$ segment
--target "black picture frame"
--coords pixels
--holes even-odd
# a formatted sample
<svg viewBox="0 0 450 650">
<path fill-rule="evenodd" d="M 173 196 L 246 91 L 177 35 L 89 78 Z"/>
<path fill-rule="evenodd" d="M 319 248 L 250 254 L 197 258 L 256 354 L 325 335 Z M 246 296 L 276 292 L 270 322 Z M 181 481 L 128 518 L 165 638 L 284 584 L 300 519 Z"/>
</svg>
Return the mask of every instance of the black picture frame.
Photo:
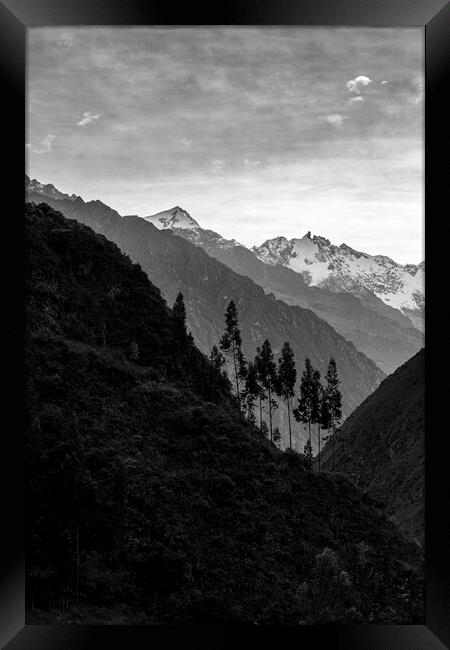
<svg viewBox="0 0 450 650">
<path fill-rule="evenodd" d="M 7 182 L 3 189 L 3 204 L 8 206 L 2 220 L 7 247 L 18 256 L 22 245 L 21 217 L 23 206 L 26 28 L 39 25 L 273 25 L 417 26 L 425 29 L 425 244 L 427 264 L 426 369 L 426 606 L 425 625 L 403 626 L 323 626 L 288 628 L 213 626 L 83 626 L 79 625 L 25 626 L 23 529 L 24 493 L 23 443 L 22 434 L 23 393 L 21 368 L 23 295 L 20 266 L 9 262 L 3 274 L 8 312 L 8 342 L 16 333 L 16 345 L 6 345 L 11 356 L 7 387 L 17 398 L 8 400 L 3 419 L 4 467 L 3 475 L 8 477 L 2 496 L 5 550 L 1 558 L 0 605 L 0 645 L 11 650 L 94 648 L 188 647 L 205 648 L 267 645 L 282 647 L 322 647 L 346 650 L 438 650 L 450 646 L 448 579 L 449 557 L 448 505 L 449 483 L 448 460 L 441 447 L 446 436 L 443 404 L 437 397 L 440 382 L 437 369 L 446 363 L 443 354 L 447 338 L 445 313 L 440 313 L 439 278 L 446 279 L 446 240 L 441 236 L 448 218 L 444 206 L 448 206 L 448 178 L 449 109 L 446 74 L 450 60 L 450 4 L 440 0 L 322 0 L 230 0 L 219 5 L 200 6 L 189 2 L 179 8 L 172 3 L 114 0 L 5 0 L 0 3 L 0 64 L 2 123 L 9 142 L 4 159 L 7 163 Z M 12 424 L 5 427 L 7 414 Z"/>
</svg>

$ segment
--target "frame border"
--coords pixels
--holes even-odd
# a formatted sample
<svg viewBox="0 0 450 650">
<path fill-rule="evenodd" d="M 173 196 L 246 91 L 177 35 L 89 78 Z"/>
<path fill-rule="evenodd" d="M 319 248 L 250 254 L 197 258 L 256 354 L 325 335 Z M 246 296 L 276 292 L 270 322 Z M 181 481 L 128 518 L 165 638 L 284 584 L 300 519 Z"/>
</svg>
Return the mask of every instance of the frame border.
<svg viewBox="0 0 450 650">
<path fill-rule="evenodd" d="M 6 202 L 10 202 L 7 227 L 12 227 L 20 250 L 23 240 L 21 221 L 23 195 L 25 99 L 25 62 L 26 28 L 40 25 L 172 25 L 226 25 L 266 25 L 424 27 L 425 45 L 425 247 L 427 263 L 426 286 L 427 303 L 426 388 L 426 608 L 425 625 L 397 626 L 325 626 L 281 628 L 215 625 L 193 626 L 145 626 L 25 625 L 23 517 L 24 496 L 23 440 L 16 430 L 18 409 L 23 414 L 23 401 L 9 407 L 13 427 L 6 430 L 3 438 L 7 445 L 3 457 L 7 462 L 3 476 L 10 475 L 3 492 L 3 506 L 8 527 L 6 550 L 1 559 L 0 616 L 0 645 L 11 650 L 96 648 L 104 644 L 109 648 L 169 647 L 218 648 L 263 643 L 285 645 L 302 642 L 305 648 L 320 644 L 340 650 L 440 650 L 450 646 L 448 575 L 449 571 L 449 531 L 444 528 L 449 512 L 442 512 L 440 496 L 449 494 L 448 465 L 437 435 L 446 423 L 444 409 L 439 423 L 438 391 L 440 383 L 436 370 L 443 361 L 440 343 L 447 340 L 443 316 L 437 310 L 433 296 L 442 303 L 442 292 L 438 293 L 437 279 L 447 277 L 445 239 L 440 237 L 438 221 L 445 224 L 448 176 L 442 162 L 448 158 L 449 128 L 446 74 L 450 61 L 450 3 L 440 0 L 341 0 L 247 0 L 245 6 L 237 0 L 230 0 L 222 6 L 201 7 L 190 4 L 181 8 L 167 4 L 137 0 L 77 0 L 1 0 L 0 5 L 0 78 L 6 101 L 1 102 L 3 124 L 8 124 L 9 146 L 7 150 L 8 178 Z M 16 331 L 23 345 L 22 295 L 8 281 L 9 300 L 19 309 L 8 320 L 10 334 Z M 17 352 L 12 345 L 11 368 L 17 369 Z M 16 395 L 22 395 L 22 377 L 19 371 Z M 16 147 L 21 140 L 23 149 Z"/>
</svg>

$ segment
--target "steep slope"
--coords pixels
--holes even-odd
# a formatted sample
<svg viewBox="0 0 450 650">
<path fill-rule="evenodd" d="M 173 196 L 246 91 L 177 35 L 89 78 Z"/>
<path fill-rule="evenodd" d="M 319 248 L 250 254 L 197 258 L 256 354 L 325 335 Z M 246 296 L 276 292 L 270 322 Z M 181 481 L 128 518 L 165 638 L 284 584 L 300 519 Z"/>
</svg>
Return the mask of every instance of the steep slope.
<svg viewBox="0 0 450 650">
<path fill-rule="evenodd" d="M 406 540 L 345 477 L 306 471 L 298 454 L 278 451 L 251 426 L 240 420 L 227 385 L 194 346 L 174 328 L 174 317 L 144 273 L 105 238 L 45 206 L 26 206 L 27 368 L 27 623 L 166 623 L 218 621 L 257 623 L 422 623 L 422 559 L 417 548 Z"/>
<path fill-rule="evenodd" d="M 373 293 L 389 306 L 399 309 L 406 314 L 413 313 L 416 320 L 415 325 L 423 319 L 424 305 L 424 281 L 425 263 L 402 265 L 398 264 L 388 257 L 382 255 L 372 256 L 353 249 L 345 244 L 338 246 L 334 245 L 326 238 L 319 236 L 312 236 L 309 231 L 304 237 L 288 240 L 284 237 L 278 237 L 265 242 L 254 250 L 259 259 L 269 264 L 285 266 L 301 274 L 308 284 L 325 287 L 335 291 L 347 291 L 359 297 L 363 297 L 368 293 Z"/>
<path fill-rule="evenodd" d="M 86 204 L 61 200 L 56 205 L 66 215 L 87 224 L 113 241 L 136 262 L 140 264 L 153 282 L 160 288 L 168 302 L 172 303 L 179 289 L 184 294 L 189 327 L 199 348 L 207 355 L 223 333 L 225 309 L 230 299 L 234 300 L 238 308 L 246 355 L 253 358 L 257 347 L 266 338 L 270 339 L 276 357 L 286 339 L 291 342 L 300 371 L 307 355 L 324 374 L 330 357 L 335 357 L 342 382 L 344 414 L 348 416 L 360 402 L 376 388 L 385 375 L 376 365 L 312 312 L 295 306 L 289 306 L 269 295 L 251 280 L 235 273 L 229 268 L 207 255 L 203 250 L 176 236 L 169 230 L 159 230 L 145 220 L 137 217 L 121 217 L 103 205 L 98 211 L 92 201 Z M 287 410 L 280 404 L 276 422 L 284 433 L 283 443 L 286 444 L 287 429 Z M 297 427 L 294 436 L 295 449 L 302 450 L 307 436 L 303 428 Z"/>
<path fill-rule="evenodd" d="M 388 515 L 402 525 L 413 537 L 423 543 L 424 535 L 424 439 L 425 431 L 424 414 L 425 368 L 424 349 L 417 354 L 381 383 L 377 390 L 364 401 L 346 421 L 339 436 L 335 451 L 336 469 L 351 476 L 358 486 L 366 490 L 385 504 Z M 325 449 L 322 459 L 324 467 L 331 467 L 331 449 L 329 444 Z"/>
<path fill-rule="evenodd" d="M 423 346 L 423 334 L 413 326 L 410 318 L 399 310 L 389 306 L 373 293 L 366 290 L 363 299 L 345 291 L 333 291 L 309 284 L 304 280 L 302 275 L 283 265 L 266 263 L 260 260 L 255 253 L 234 240 L 228 240 L 213 231 L 204 229 L 184 210 L 178 207 L 144 218 L 159 228 L 170 229 L 177 235 L 202 248 L 206 253 L 222 262 L 239 274 L 248 276 L 268 293 L 273 293 L 275 297 L 291 305 L 296 305 L 310 309 L 333 327 L 348 340 L 353 342 L 357 348 L 374 361 L 384 371 L 390 374 Z"/>
</svg>

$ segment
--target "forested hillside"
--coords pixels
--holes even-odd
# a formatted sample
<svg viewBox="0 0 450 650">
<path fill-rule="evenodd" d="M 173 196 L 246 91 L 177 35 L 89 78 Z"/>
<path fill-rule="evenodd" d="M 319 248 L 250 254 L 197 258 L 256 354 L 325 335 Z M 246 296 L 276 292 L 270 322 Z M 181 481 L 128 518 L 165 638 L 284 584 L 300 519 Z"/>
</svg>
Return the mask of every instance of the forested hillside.
<svg viewBox="0 0 450 650">
<path fill-rule="evenodd" d="M 408 533 L 423 544 L 424 538 L 424 516 L 425 496 L 424 491 L 425 459 L 425 354 L 423 349 L 382 382 L 378 389 L 361 404 L 343 425 L 335 446 L 335 469 L 347 474 L 363 489 L 367 490 L 385 506 L 387 514 L 402 525 Z M 325 468 L 332 467 L 331 444 L 324 449 L 322 463 Z"/>
<path fill-rule="evenodd" d="M 324 375 L 331 355 L 336 359 L 342 383 L 343 407 L 344 417 L 348 416 L 364 398 L 373 392 L 385 375 L 375 364 L 327 323 L 310 310 L 288 305 L 272 295 L 266 295 L 263 289 L 249 278 L 236 273 L 189 242 L 166 231 L 161 231 L 144 219 L 137 217 L 123 217 L 100 202 L 85 202 L 79 198 L 75 200 L 48 200 L 66 215 L 85 223 L 117 244 L 134 262 L 138 262 L 151 280 L 160 288 L 164 297 L 172 304 L 178 292 L 182 292 L 186 305 L 188 329 L 192 332 L 196 345 L 207 355 L 223 334 L 225 309 L 232 298 L 238 309 L 243 338 L 243 350 L 248 359 L 252 359 L 265 338 L 270 339 L 275 357 L 279 357 L 284 341 L 290 341 L 299 368 L 303 366 L 307 356 Z M 304 429 L 299 426 L 295 428 L 294 447 L 302 452 L 307 436 Z M 284 433 L 287 429 L 287 412 L 282 403 L 275 416 L 276 423 Z M 34 200 L 42 199 L 37 195 L 29 195 Z M 282 444 L 288 444 L 285 437 Z"/>
<path fill-rule="evenodd" d="M 301 455 L 280 451 L 241 418 L 227 382 L 195 346 L 179 320 L 138 265 L 132 263 L 114 244 L 77 222 L 68 220 L 47 206 L 26 205 L 27 373 L 27 623 L 84 622 L 172 623 L 195 621 L 233 621 L 257 623 L 422 623 L 422 558 L 416 545 L 409 543 L 375 506 L 370 496 L 364 495 L 343 476 L 306 470 Z"/>
</svg>

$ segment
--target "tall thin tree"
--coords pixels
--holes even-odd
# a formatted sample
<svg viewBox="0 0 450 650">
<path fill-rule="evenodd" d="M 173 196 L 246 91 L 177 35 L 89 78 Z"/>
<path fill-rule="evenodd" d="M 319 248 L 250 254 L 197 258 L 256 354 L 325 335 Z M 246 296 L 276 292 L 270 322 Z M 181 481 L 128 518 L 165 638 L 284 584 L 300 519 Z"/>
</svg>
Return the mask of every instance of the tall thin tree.
<svg viewBox="0 0 450 650">
<path fill-rule="evenodd" d="M 245 379 L 246 373 L 246 361 L 242 351 L 242 337 L 239 327 L 237 309 L 233 299 L 228 304 L 225 316 L 225 331 L 219 342 L 219 346 L 225 355 L 229 357 L 233 365 L 235 387 L 239 408 L 241 408 L 241 387 L 242 383 Z"/>
<path fill-rule="evenodd" d="M 283 398 L 287 406 L 288 414 L 289 436 L 289 446 L 292 450 L 292 442 L 291 419 L 290 412 L 291 404 L 291 400 L 294 396 L 295 392 L 295 385 L 297 376 L 293 351 L 288 342 L 285 342 L 282 349 L 278 364 L 278 380 L 277 391 L 279 396 Z"/>
<path fill-rule="evenodd" d="M 187 336 L 186 325 L 186 311 L 183 294 L 179 291 L 174 302 L 172 310 L 173 319 L 175 335 L 180 342 L 184 342 Z"/>
<path fill-rule="evenodd" d="M 250 422 L 255 422 L 254 408 L 255 400 L 259 397 L 261 389 L 256 366 L 254 362 L 249 361 L 248 364 L 244 388 L 244 401 L 246 406 L 247 416 Z"/>
<path fill-rule="evenodd" d="M 329 425 L 331 429 L 332 443 L 332 470 L 334 473 L 335 467 L 335 440 L 338 427 L 342 417 L 342 397 L 339 388 L 340 381 L 337 374 L 337 368 L 335 360 L 331 358 L 327 369 L 326 380 L 327 384 L 326 386 L 327 400 L 329 412 Z"/>
<path fill-rule="evenodd" d="M 264 386 L 262 374 L 263 366 L 261 359 L 261 349 L 262 348 L 258 347 L 254 362 L 254 366 L 256 371 L 258 384 L 258 393 L 257 398 L 259 402 L 260 429 L 263 433 L 263 420 L 262 416 L 263 406 L 262 407 L 263 402 L 267 397 Z"/>
<path fill-rule="evenodd" d="M 311 424 L 314 418 L 315 410 L 314 381 L 313 377 L 314 371 L 310 359 L 306 358 L 305 363 L 305 367 L 300 380 L 300 395 L 297 406 L 293 412 L 294 416 L 297 421 L 308 425 L 308 440 L 311 446 Z"/>
<path fill-rule="evenodd" d="M 272 423 L 273 411 L 279 406 L 273 396 L 276 394 L 277 382 L 277 368 L 273 356 L 271 345 L 267 338 L 263 343 L 261 347 L 257 349 L 257 370 L 262 384 L 267 394 L 269 417 L 269 422 L 270 440 L 273 441 L 273 421 Z"/>
<path fill-rule="evenodd" d="M 328 430 L 330 427 L 330 414 L 328 404 L 327 391 L 320 383 L 319 388 L 319 408 L 318 431 L 318 466 L 319 472 L 321 469 L 321 450 L 322 430 Z"/>
</svg>

